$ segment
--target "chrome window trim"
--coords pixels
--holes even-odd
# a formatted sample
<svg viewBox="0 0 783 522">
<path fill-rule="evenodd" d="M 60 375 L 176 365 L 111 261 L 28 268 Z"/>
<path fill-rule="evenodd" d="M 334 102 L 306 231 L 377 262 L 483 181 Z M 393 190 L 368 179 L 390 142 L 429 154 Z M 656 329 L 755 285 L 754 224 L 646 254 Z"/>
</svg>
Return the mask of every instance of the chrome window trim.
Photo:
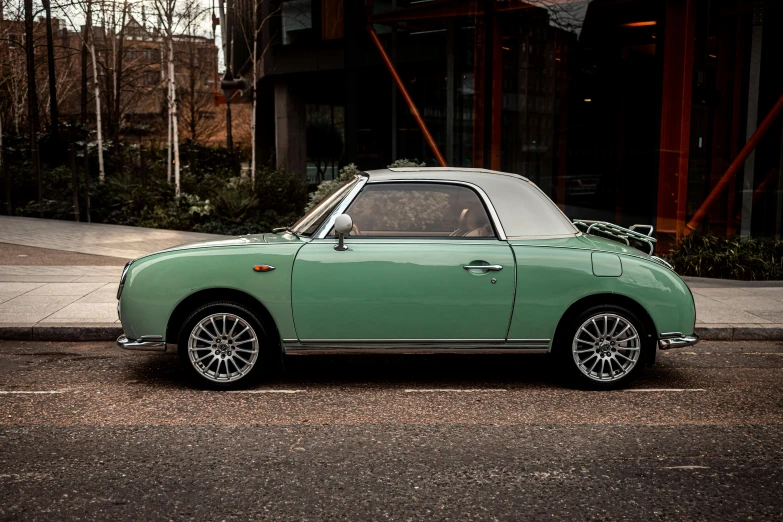
<svg viewBox="0 0 783 522">
<path fill-rule="evenodd" d="M 461 181 L 430 179 L 388 179 L 373 181 L 368 177 L 364 183 L 360 183 L 359 191 L 351 191 L 336 209 L 332 216 L 324 223 L 326 225 L 323 230 L 319 230 L 314 237 L 323 239 L 331 228 L 337 215 L 342 214 L 353 201 L 363 187 L 365 183 L 374 184 L 401 183 L 425 183 L 445 185 L 455 185 L 464 186 L 474 190 L 482 200 L 490 216 L 497 234 L 497 238 L 478 238 L 491 240 L 493 239 L 506 241 L 507 238 L 499 218 L 491 201 L 484 190 L 479 186 L 473 183 Z M 447 241 L 466 238 L 442 238 Z M 407 239 L 402 237 L 396 237 L 390 236 L 390 239 Z"/>
<path fill-rule="evenodd" d="M 347 207 L 355 198 L 362 189 L 369 179 L 369 177 L 365 172 L 359 175 L 360 178 L 358 182 L 336 207 L 329 216 L 322 224 L 320 228 L 312 235 L 312 239 L 324 239 L 329 230 L 333 227 L 336 217 L 344 212 Z"/>
<path fill-rule="evenodd" d="M 128 261 L 124 267 L 121 276 L 116 296 L 116 299 L 119 301 L 121 297 L 124 287 L 128 271 L 131 265 L 135 260 Z"/>
</svg>

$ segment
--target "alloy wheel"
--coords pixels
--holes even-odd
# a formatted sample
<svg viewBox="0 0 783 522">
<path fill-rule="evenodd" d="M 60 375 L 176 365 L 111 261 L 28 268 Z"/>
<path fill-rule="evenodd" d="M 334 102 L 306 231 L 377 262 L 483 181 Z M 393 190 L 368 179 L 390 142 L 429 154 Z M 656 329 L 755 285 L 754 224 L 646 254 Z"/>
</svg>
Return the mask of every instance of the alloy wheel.
<svg viewBox="0 0 783 522">
<path fill-rule="evenodd" d="M 621 379 L 630 373 L 639 361 L 641 349 L 641 339 L 637 330 L 629 320 L 619 315 L 608 313 L 595 315 L 587 319 L 577 330 L 572 343 L 572 352 L 574 361 L 581 372 L 590 379 L 601 382 L 611 382 Z"/>
<path fill-rule="evenodd" d="M 223 383 L 237 381 L 249 373 L 256 363 L 259 353 L 259 345 L 258 336 L 251 325 L 240 316 L 230 313 L 219 313 L 206 316 L 195 325 L 188 338 L 188 355 L 193 368 L 208 380 Z"/>
</svg>

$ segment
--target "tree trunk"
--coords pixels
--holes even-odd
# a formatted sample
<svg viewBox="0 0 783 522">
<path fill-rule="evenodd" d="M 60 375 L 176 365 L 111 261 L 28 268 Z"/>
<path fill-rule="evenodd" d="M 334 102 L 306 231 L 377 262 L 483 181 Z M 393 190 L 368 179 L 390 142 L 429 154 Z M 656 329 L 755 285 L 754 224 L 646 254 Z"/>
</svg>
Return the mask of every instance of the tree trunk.
<svg viewBox="0 0 783 522">
<path fill-rule="evenodd" d="M 85 184 L 86 210 L 86 219 L 89 224 L 91 221 L 91 184 L 90 180 L 89 157 L 88 140 L 85 140 L 84 145 L 84 162 Z"/>
<path fill-rule="evenodd" d="M 115 157 L 119 157 L 120 149 L 121 112 L 122 77 L 123 73 L 124 37 L 124 29 L 128 8 L 127 0 L 123 4 L 123 8 L 120 25 L 119 37 L 119 41 L 117 46 L 114 75 L 114 116 L 115 122 L 113 132 L 114 149 Z"/>
<path fill-rule="evenodd" d="M 189 102 L 190 121 L 189 124 L 191 141 L 195 144 L 197 137 L 197 107 L 196 103 L 197 97 L 196 85 L 198 80 L 196 68 L 196 51 L 195 46 L 191 41 L 188 48 L 189 58 L 189 71 L 188 84 L 190 101 Z"/>
<path fill-rule="evenodd" d="M 53 41 L 50 0 L 41 0 L 45 11 L 46 25 L 47 54 L 49 83 L 51 133 L 55 142 L 59 140 L 59 122 L 56 81 L 55 58 L 53 47 Z"/>
<path fill-rule="evenodd" d="M 70 166 L 72 173 L 72 186 L 73 208 L 74 220 L 79 223 L 80 220 L 80 213 L 78 192 L 79 182 L 78 170 L 76 164 L 76 154 L 74 141 L 73 143 L 72 141 L 68 149 Z"/>
<path fill-rule="evenodd" d="M 255 188 L 256 170 L 256 121 L 257 99 L 257 72 L 258 68 L 257 59 L 257 49 L 258 31 L 254 23 L 252 63 L 253 67 L 252 103 L 251 112 L 251 164 L 250 168 L 251 172 L 251 183 L 253 188 Z M 256 15 L 257 3 L 254 3 L 254 21 L 255 23 Z"/>
<path fill-rule="evenodd" d="M 105 177 L 103 151 L 103 144 L 101 122 L 101 112 L 100 89 L 94 40 L 90 39 L 90 52 L 92 60 L 93 70 L 93 77 L 94 93 L 96 108 L 96 135 L 99 169 L 99 182 L 103 184 Z"/>
<path fill-rule="evenodd" d="M 39 114 L 35 70 L 34 40 L 33 21 L 33 9 L 32 0 L 24 0 L 25 22 L 25 45 L 26 53 L 28 100 L 28 118 L 30 138 L 31 160 L 33 167 L 33 172 L 37 179 L 38 191 L 38 204 L 40 217 L 44 217 L 42 185 L 42 175 L 39 156 L 37 138 L 37 133 L 39 129 Z"/>
<path fill-rule="evenodd" d="M 2 173 L 4 184 L 4 194 L 6 206 L 6 211 L 7 215 L 12 215 L 10 172 L 7 166 L 5 155 L 5 150 L 3 146 L 3 141 L 2 116 L 0 113 L 0 173 Z"/>
<path fill-rule="evenodd" d="M 169 104 L 169 108 L 167 116 L 168 123 L 167 136 L 167 183 L 171 185 L 172 179 L 172 117 L 170 107 L 170 101 Z M 170 97 L 170 82 L 167 82 L 167 101 Z"/>
<path fill-rule="evenodd" d="M 180 167 L 179 154 L 178 131 L 178 124 L 176 100 L 176 88 L 174 63 L 173 34 L 172 35 L 173 25 L 170 17 L 169 19 L 169 85 L 170 89 L 169 108 L 171 116 L 172 125 L 171 129 L 173 145 L 174 161 L 175 197 L 180 197 Z"/>
<path fill-rule="evenodd" d="M 87 43 L 91 29 L 91 4 L 88 2 L 87 7 L 86 21 L 84 33 L 82 40 L 81 59 L 81 114 L 80 119 L 82 124 L 86 126 L 88 115 L 87 109 L 88 99 L 88 67 L 87 63 L 88 59 L 88 50 Z"/>
<path fill-rule="evenodd" d="M 142 188 L 147 188 L 147 171 L 146 150 L 140 142 L 140 168 L 141 182 Z"/>
</svg>

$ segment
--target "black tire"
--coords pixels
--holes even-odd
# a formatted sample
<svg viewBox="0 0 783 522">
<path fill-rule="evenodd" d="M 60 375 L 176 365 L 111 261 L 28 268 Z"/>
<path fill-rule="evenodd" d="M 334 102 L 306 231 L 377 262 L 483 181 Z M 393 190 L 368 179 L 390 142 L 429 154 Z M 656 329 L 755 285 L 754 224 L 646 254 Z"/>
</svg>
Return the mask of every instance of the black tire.
<svg viewBox="0 0 783 522">
<path fill-rule="evenodd" d="M 265 365 L 271 358 L 273 351 L 269 341 L 268 331 L 254 313 L 241 304 L 227 301 L 220 301 L 206 304 L 199 307 L 185 320 L 178 336 L 178 353 L 181 364 L 191 379 L 201 387 L 220 389 L 231 389 L 244 387 L 257 381 Z M 223 316 L 224 313 L 228 319 L 223 320 L 227 330 L 232 326 L 231 318 L 241 318 L 236 324 L 251 328 L 241 336 L 236 346 L 224 343 L 215 345 L 217 350 L 223 350 L 220 356 L 215 355 L 211 360 L 208 355 L 218 353 L 206 348 L 207 343 L 198 342 L 197 347 L 202 345 L 206 347 L 190 350 L 189 342 L 191 334 L 201 321 L 212 316 Z M 244 349 L 258 348 L 254 358 L 243 351 L 241 360 L 237 348 L 240 343 Z M 221 333 L 208 327 L 205 334 L 199 328 L 199 336 L 211 340 L 211 335 Z M 196 358 L 207 358 L 209 370 L 191 358 L 191 353 L 195 353 Z M 220 380 L 222 367 L 227 376 L 224 380 Z M 252 364 L 243 367 L 245 356 Z M 257 344 L 252 343 L 250 335 L 257 340 Z M 232 378 L 232 364 L 235 372 Z M 216 324 L 221 325 L 219 317 Z M 208 375 L 211 370 L 215 376 Z M 222 358 L 222 362 L 217 362 L 218 358 Z"/>
<path fill-rule="evenodd" d="M 566 383 L 584 389 L 607 390 L 625 387 L 640 374 L 649 358 L 650 350 L 655 350 L 655 340 L 651 337 L 645 322 L 630 310 L 618 305 L 600 305 L 590 307 L 571 319 L 558 332 L 555 349 L 559 370 Z M 612 331 L 613 326 L 624 325 L 631 324 L 630 332 L 626 331 L 617 338 L 617 332 L 623 328 Z M 582 330 L 577 341 L 575 336 L 586 325 L 587 331 Z M 633 330 L 638 337 L 638 345 L 633 338 Z M 635 357 L 633 365 L 626 359 Z M 630 365 L 624 370 L 620 363 Z M 621 318 L 616 324 L 614 318 Z M 583 342 L 586 338 L 590 343 Z M 590 338 L 595 333 L 595 339 Z"/>
</svg>

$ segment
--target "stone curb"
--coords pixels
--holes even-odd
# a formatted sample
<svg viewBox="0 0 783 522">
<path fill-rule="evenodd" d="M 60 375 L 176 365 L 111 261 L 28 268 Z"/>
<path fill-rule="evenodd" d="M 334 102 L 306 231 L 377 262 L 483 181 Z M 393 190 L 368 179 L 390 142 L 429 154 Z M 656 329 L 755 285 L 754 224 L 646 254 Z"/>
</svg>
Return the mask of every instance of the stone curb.
<svg viewBox="0 0 783 522">
<path fill-rule="evenodd" d="M 65 324 L 61 325 L 49 324 L 32 324 L 18 325 L 0 325 L 0 340 L 49 341 L 65 341 L 69 342 L 92 341 L 115 341 L 123 332 L 121 326 L 117 324 Z M 705 340 L 738 341 L 742 340 L 783 340 L 783 325 L 775 324 L 748 324 L 742 325 L 713 324 L 696 326 L 695 333 Z"/>
<path fill-rule="evenodd" d="M 783 325 L 779 324 L 740 324 L 734 325 L 724 324 L 696 325 L 695 333 L 705 340 L 741 341 L 752 340 L 783 340 Z"/>
<path fill-rule="evenodd" d="M 49 324 L 15 325 L 0 325 L 0 340 L 49 341 L 65 341 L 70 342 L 93 341 L 115 341 L 123 332 L 120 324 L 65 324 L 61 325 Z"/>
</svg>

